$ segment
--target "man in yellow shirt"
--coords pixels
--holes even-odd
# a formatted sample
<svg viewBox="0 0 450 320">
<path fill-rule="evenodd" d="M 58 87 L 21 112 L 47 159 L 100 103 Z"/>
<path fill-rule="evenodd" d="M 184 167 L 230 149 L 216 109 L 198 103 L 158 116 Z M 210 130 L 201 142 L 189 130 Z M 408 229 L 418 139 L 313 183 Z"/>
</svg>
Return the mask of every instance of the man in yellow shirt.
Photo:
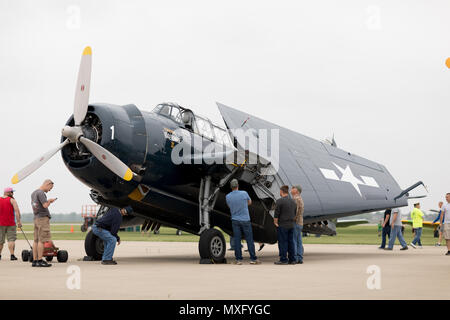
<svg viewBox="0 0 450 320">
<path fill-rule="evenodd" d="M 414 208 L 411 213 L 411 217 L 413 222 L 413 227 L 415 230 L 415 236 L 411 244 L 410 243 L 411 247 L 416 248 L 416 244 L 418 244 L 419 248 L 423 248 L 422 247 L 420 239 L 422 233 L 423 225 L 423 218 L 424 214 L 423 213 L 420 209 L 420 203 L 416 203 L 415 205 L 414 203 Z"/>
</svg>

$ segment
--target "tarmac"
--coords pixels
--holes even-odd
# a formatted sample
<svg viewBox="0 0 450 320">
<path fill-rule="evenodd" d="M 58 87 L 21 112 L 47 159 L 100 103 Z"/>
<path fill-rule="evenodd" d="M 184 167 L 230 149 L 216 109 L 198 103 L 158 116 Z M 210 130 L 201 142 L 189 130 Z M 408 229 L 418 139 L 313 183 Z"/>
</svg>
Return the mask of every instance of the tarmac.
<svg viewBox="0 0 450 320">
<path fill-rule="evenodd" d="M 266 245 L 262 252 L 257 252 L 262 265 L 249 265 L 248 253 L 244 253 L 244 265 L 233 265 L 233 251 L 227 251 L 228 264 L 199 265 L 198 244 L 189 242 L 125 242 L 116 247 L 115 258 L 119 265 L 105 266 L 97 262 L 78 261 L 84 256 L 84 241 L 60 240 L 55 242 L 56 246 L 69 251 L 69 261 L 65 263 L 54 262 L 51 268 L 32 268 L 30 263 L 20 261 L 20 250 L 28 248 L 25 241 L 19 239 L 16 243 L 16 255 L 19 261 L 10 261 L 8 249 L 5 245 L 0 263 L 0 299 L 183 299 L 217 299 L 221 300 L 238 299 L 286 299 L 290 300 L 321 299 L 450 299 L 450 256 L 445 256 L 446 247 L 428 247 L 400 251 L 398 245 L 391 251 L 378 250 L 375 245 L 337 245 L 311 244 L 305 245 L 304 265 L 273 265 L 278 258 L 277 245 Z"/>
</svg>

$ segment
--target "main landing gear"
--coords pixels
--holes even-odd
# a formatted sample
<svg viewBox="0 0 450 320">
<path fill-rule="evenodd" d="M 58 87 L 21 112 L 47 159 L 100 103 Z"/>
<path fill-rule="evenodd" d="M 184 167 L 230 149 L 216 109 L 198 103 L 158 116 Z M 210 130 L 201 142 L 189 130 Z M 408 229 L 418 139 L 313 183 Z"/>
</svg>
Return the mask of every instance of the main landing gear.
<svg viewBox="0 0 450 320">
<path fill-rule="evenodd" d="M 234 173 L 233 171 L 223 178 L 218 185 L 214 186 L 211 180 L 211 176 L 207 176 L 201 180 L 199 198 L 199 219 L 201 228 L 199 232 L 200 236 L 199 244 L 200 264 L 215 264 L 226 263 L 225 255 L 226 251 L 226 242 L 222 232 L 211 227 L 210 222 L 210 213 L 213 209 L 218 196 L 220 188 L 225 185 Z"/>
</svg>

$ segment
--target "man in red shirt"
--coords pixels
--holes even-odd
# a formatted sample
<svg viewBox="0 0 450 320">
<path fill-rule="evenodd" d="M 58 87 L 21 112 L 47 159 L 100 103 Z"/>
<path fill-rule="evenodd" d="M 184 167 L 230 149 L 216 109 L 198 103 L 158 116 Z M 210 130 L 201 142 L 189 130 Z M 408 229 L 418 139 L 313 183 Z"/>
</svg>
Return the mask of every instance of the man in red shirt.
<svg viewBox="0 0 450 320">
<path fill-rule="evenodd" d="M 15 247 L 16 233 L 16 217 L 17 219 L 17 225 L 20 229 L 22 227 L 19 207 L 18 206 L 16 201 L 13 197 L 14 190 L 11 188 L 4 188 L 4 195 L 0 199 L 0 260 L 1 258 L 1 254 L 6 237 L 8 242 L 8 246 L 11 254 L 11 260 L 17 260 L 14 254 Z"/>
</svg>

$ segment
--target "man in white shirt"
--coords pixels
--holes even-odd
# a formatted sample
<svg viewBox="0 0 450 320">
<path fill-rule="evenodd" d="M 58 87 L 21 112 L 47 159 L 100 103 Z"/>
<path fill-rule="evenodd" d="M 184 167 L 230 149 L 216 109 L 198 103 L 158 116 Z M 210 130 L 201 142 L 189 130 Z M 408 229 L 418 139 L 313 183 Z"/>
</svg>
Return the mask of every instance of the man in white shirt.
<svg viewBox="0 0 450 320">
<path fill-rule="evenodd" d="M 401 231 L 402 230 L 401 213 L 399 208 L 393 208 L 392 211 L 390 220 L 391 232 L 388 247 L 384 249 L 387 250 L 393 250 L 393 247 L 397 236 L 401 245 L 402 246 L 400 250 L 408 250 L 408 247 L 406 242 Z"/>
<path fill-rule="evenodd" d="M 440 224 L 440 231 L 441 229 L 446 242 L 448 252 L 445 254 L 450 256 L 450 193 L 446 193 L 446 199 L 447 203 L 443 205 L 441 209 Z"/>
</svg>

